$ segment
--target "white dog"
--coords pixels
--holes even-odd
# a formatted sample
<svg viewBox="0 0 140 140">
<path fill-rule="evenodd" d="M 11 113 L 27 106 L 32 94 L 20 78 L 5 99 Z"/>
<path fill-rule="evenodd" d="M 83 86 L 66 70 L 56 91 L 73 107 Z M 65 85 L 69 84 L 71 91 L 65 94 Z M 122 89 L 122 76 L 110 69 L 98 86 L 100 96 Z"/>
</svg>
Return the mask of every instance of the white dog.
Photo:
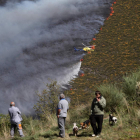
<svg viewBox="0 0 140 140">
<path fill-rule="evenodd" d="M 73 123 L 73 133 L 76 137 L 79 129 L 78 128 L 78 126 L 76 126 L 76 123 Z"/>
<path fill-rule="evenodd" d="M 117 123 L 117 118 L 113 116 L 111 115 L 113 114 L 109 114 L 109 124 L 112 125 L 116 123 Z M 112 123 L 113 124 L 110 123 L 111 121 Z"/>
</svg>

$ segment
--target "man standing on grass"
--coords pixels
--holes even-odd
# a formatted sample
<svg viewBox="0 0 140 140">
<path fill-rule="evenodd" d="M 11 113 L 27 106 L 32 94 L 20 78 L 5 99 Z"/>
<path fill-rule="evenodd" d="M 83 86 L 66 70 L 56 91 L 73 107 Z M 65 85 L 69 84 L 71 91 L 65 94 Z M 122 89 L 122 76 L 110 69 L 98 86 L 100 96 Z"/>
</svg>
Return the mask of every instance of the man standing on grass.
<svg viewBox="0 0 140 140">
<path fill-rule="evenodd" d="M 60 137 L 63 138 L 65 137 L 65 120 L 67 116 L 67 112 L 69 108 L 68 103 L 65 99 L 65 95 L 64 94 L 60 94 L 60 100 L 57 107 L 57 111 L 58 125 L 60 131 L 59 134 Z"/>
<path fill-rule="evenodd" d="M 14 137 L 14 133 L 16 126 L 20 135 L 20 137 L 24 137 L 24 135 L 22 131 L 21 120 L 22 122 L 21 114 L 20 110 L 16 107 L 15 108 L 15 104 L 16 103 L 12 102 L 10 103 L 10 107 L 8 111 L 10 116 L 11 128 L 11 137 Z"/>
<path fill-rule="evenodd" d="M 104 113 L 104 109 L 106 105 L 106 101 L 104 97 L 101 95 L 100 91 L 97 91 L 95 92 L 96 98 L 94 98 L 91 106 L 91 115 L 90 117 L 91 125 L 93 129 L 94 134 L 91 136 L 97 136 L 97 138 L 100 134 L 102 129 L 103 117 Z M 97 126 L 96 124 L 97 122 Z"/>
</svg>

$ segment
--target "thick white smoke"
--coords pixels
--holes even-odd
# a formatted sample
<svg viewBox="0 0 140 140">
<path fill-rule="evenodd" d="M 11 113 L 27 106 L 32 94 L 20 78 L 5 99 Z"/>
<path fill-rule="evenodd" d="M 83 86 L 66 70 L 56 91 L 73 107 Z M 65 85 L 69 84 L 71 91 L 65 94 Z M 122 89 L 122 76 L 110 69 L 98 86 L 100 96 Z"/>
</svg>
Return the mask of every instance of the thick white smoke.
<svg viewBox="0 0 140 140">
<path fill-rule="evenodd" d="M 80 67 L 80 63 L 77 63 L 84 54 L 74 52 L 72 47 L 77 46 L 82 44 L 80 43 L 88 43 L 93 36 L 97 33 L 100 26 L 103 25 L 103 22 L 107 13 L 109 13 L 109 4 L 112 0 L 108 1 L 108 4 L 104 4 L 104 0 L 41 0 L 36 2 L 26 1 L 20 2 L 20 3 L 8 1 L 8 3 L 4 6 L 0 7 L 0 80 L 0 90 L 1 88 L 0 97 L 0 113 L 7 113 L 7 109 L 11 101 L 14 101 L 18 107 L 22 110 L 23 113 L 28 114 L 29 112 L 33 112 L 33 106 L 36 102 L 36 98 L 35 93 L 39 91 L 40 93 L 44 89 L 47 82 L 48 82 L 48 78 L 55 80 L 62 84 L 67 83 L 79 71 Z"/>
<path fill-rule="evenodd" d="M 66 29 L 65 33 L 63 28 L 48 30 L 47 32 L 47 29 L 63 20 L 69 20 L 69 18 L 74 18 L 72 17 L 83 15 L 84 12 L 85 14 L 93 9 L 93 5 L 89 3 L 93 1 L 94 0 L 87 0 L 86 2 L 90 4 L 83 5 L 85 0 L 52 0 L 54 1 L 46 0 L 40 0 L 42 1 L 34 2 L 28 1 L 24 1 L 21 3 L 15 3 L 17 4 L 8 3 L 6 7 L 4 7 L 0 8 L 0 20 L 1 18 L 0 27 L 0 60 L 2 61 L 5 59 L 15 55 L 15 53 L 19 53 L 20 52 L 22 48 L 29 47 L 33 47 L 37 42 L 46 41 L 55 41 L 59 39 L 64 39 L 70 37 Z M 94 4 L 97 5 L 97 3 Z"/>
</svg>

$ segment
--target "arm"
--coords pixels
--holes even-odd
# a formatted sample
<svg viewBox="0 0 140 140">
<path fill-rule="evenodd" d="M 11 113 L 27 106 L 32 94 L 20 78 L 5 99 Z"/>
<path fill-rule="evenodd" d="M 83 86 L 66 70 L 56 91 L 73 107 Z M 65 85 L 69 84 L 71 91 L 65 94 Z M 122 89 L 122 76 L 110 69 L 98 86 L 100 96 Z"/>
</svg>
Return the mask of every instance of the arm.
<svg viewBox="0 0 140 140">
<path fill-rule="evenodd" d="M 94 102 L 94 99 L 93 99 L 91 107 L 91 115 L 93 111 Z"/>
<path fill-rule="evenodd" d="M 62 109 L 58 109 L 57 115 L 58 119 L 60 114 L 61 110 Z"/>
<path fill-rule="evenodd" d="M 69 107 L 69 103 L 68 106 L 67 111 L 68 113 Z"/>
<path fill-rule="evenodd" d="M 57 115 L 60 115 L 61 109 L 58 109 L 58 111 Z"/>
<path fill-rule="evenodd" d="M 61 110 L 61 105 L 59 101 L 57 111 L 57 116 L 59 119 L 59 117 Z"/>
<path fill-rule="evenodd" d="M 106 100 L 103 98 L 102 100 L 98 101 L 101 107 L 104 108 L 106 107 Z"/>
<path fill-rule="evenodd" d="M 18 115 L 19 113 L 21 116 L 21 113 L 19 109 L 17 108 Z"/>
</svg>

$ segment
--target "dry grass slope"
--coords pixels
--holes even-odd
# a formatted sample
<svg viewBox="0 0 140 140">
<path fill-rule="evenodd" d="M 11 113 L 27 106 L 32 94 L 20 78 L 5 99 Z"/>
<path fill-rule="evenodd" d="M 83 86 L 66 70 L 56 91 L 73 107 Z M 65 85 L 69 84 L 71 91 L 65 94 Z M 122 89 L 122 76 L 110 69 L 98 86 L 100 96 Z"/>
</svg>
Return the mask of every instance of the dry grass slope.
<svg viewBox="0 0 140 140">
<path fill-rule="evenodd" d="M 140 53 L 140 17 L 140 4 L 139 0 L 117 0 L 115 5 L 114 3 L 111 9 L 114 11 L 112 15 L 108 18 L 106 20 L 100 31 L 96 36 L 96 40 L 89 43 L 93 44 L 97 44 L 95 51 L 86 55 L 83 59 L 82 65 L 81 69 L 85 72 L 84 76 L 77 78 L 76 79 L 72 81 L 72 90 L 68 92 L 68 95 L 72 98 L 73 104 L 74 105 L 78 98 L 80 102 L 85 103 L 91 98 L 91 94 L 96 90 L 96 86 L 100 85 L 102 83 L 113 83 L 117 82 L 121 87 L 122 80 L 122 76 L 125 74 L 135 70 L 140 66 L 140 57 L 139 59 Z"/>
</svg>

